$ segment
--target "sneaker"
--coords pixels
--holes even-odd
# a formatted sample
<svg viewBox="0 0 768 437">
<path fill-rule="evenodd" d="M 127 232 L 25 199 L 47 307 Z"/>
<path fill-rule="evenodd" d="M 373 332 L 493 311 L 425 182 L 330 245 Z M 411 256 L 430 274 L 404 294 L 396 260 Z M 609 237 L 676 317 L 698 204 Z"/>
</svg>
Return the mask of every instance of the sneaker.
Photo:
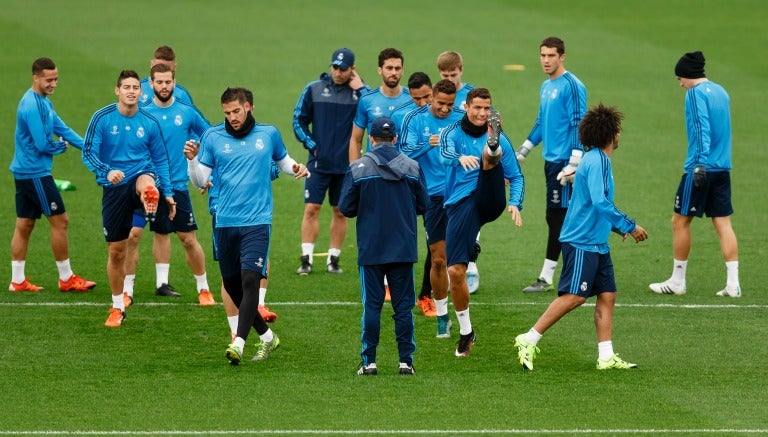
<svg viewBox="0 0 768 437">
<path fill-rule="evenodd" d="M 225 354 L 231 365 L 237 365 L 240 363 L 242 356 L 242 348 L 234 344 L 230 344 L 226 350 Z"/>
<path fill-rule="evenodd" d="M 131 296 L 126 292 L 124 292 L 122 297 L 123 297 L 124 308 L 130 307 L 133 303 L 133 297 Z"/>
<path fill-rule="evenodd" d="M 258 311 L 264 321 L 268 323 L 272 323 L 276 321 L 277 317 L 276 313 L 272 312 L 266 305 L 259 305 L 258 307 Z"/>
<path fill-rule="evenodd" d="M 424 296 L 417 300 L 417 304 L 423 313 L 425 317 L 437 317 L 436 309 L 434 302 L 432 298 L 428 296 Z"/>
<path fill-rule="evenodd" d="M 476 340 L 476 337 L 474 331 L 472 331 L 466 335 L 461 335 L 457 347 L 455 351 L 455 356 L 460 357 L 466 357 L 470 355 L 471 349 Z"/>
<path fill-rule="evenodd" d="M 110 308 L 108 318 L 105 323 L 105 326 L 110 327 L 121 327 L 122 323 L 125 318 L 125 312 L 115 308 Z"/>
<path fill-rule="evenodd" d="M 86 292 L 92 289 L 96 286 L 95 282 L 86 280 L 78 275 L 73 274 L 67 281 L 62 281 L 60 278 L 58 283 L 60 291 L 65 292 L 71 291 L 80 292 Z"/>
<path fill-rule="evenodd" d="M 478 291 L 479 287 L 479 273 L 475 262 L 469 262 L 466 272 L 466 279 L 469 291 L 470 294 L 474 294 Z"/>
<path fill-rule="evenodd" d="M 682 295 L 686 293 L 686 288 L 685 283 L 682 284 L 674 282 L 670 279 L 660 283 L 655 283 L 649 284 L 650 290 L 658 294 L 669 294 Z"/>
<path fill-rule="evenodd" d="M 622 359 L 615 353 L 613 356 L 606 360 L 602 360 L 598 359 L 596 366 L 597 370 L 618 369 L 629 369 L 638 368 L 637 364 L 630 363 Z"/>
<path fill-rule="evenodd" d="M 212 294 L 209 290 L 202 289 L 198 294 L 198 300 L 200 306 L 215 306 L 216 303 Z"/>
<path fill-rule="evenodd" d="M 487 145 L 491 151 L 495 151 L 499 146 L 499 138 L 501 130 L 501 118 L 499 112 L 493 109 L 492 108 L 488 117 L 488 134 Z"/>
<path fill-rule="evenodd" d="M 257 347 L 257 351 L 252 360 L 255 361 L 263 361 L 269 358 L 271 352 L 277 349 L 280 345 L 280 341 L 277 335 L 273 333 L 273 340 L 269 342 L 260 341 Z"/>
<path fill-rule="evenodd" d="M 402 375 L 414 375 L 415 371 L 412 365 L 408 364 L 409 363 L 400 362 L 399 365 L 399 374 Z"/>
<path fill-rule="evenodd" d="M 17 283 L 11 282 L 9 286 L 9 291 L 14 292 L 24 292 L 22 291 L 37 292 L 44 289 L 42 287 L 38 286 L 28 281 L 28 279 L 24 279 L 21 283 Z"/>
<path fill-rule="evenodd" d="M 151 222 L 155 221 L 157 209 L 159 201 L 160 194 L 156 187 L 152 185 L 148 185 L 145 189 L 143 194 L 142 199 L 145 209 L 145 217 L 147 221 Z"/>
<path fill-rule="evenodd" d="M 309 275 L 312 271 L 312 265 L 310 262 L 310 255 L 304 255 L 300 257 L 301 263 L 301 264 L 297 271 L 297 274 L 304 276 Z"/>
<path fill-rule="evenodd" d="M 740 286 L 732 287 L 726 286 L 724 289 L 716 293 L 716 296 L 727 297 L 737 298 L 741 297 L 741 291 Z"/>
<path fill-rule="evenodd" d="M 437 333 L 436 338 L 450 338 L 450 330 L 452 326 L 452 323 L 448 314 L 437 317 Z"/>
<path fill-rule="evenodd" d="M 328 262 L 327 267 L 327 272 L 336 274 L 340 274 L 344 271 L 340 268 L 339 263 L 339 258 L 340 257 L 331 255 L 330 258 L 330 262 Z"/>
<path fill-rule="evenodd" d="M 377 368 L 376 363 L 372 363 L 366 366 L 361 363 L 361 364 L 357 372 L 358 375 L 377 375 Z"/>
<path fill-rule="evenodd" d="M 391 295 L 390 290 L 388 285 L 385 285 L 385 302 L 387 302 L 391 301 Z"/>
<path fill-rule="evenodd" d="M 175 290 L 170 284 L 165 283 L 156 289 L 156 296 L 175 297 L 180 297 L 181 295 L 177 292 Z"/>
<path fill-rule="evenodd" d="M 525 293 L 531 293 L 553 291 L 554 289 L 553 284 L 549 283 L 542 278 L 538 278 L 537 280 L 533 282 L 530 286 L 526 287 L 522 291 Z"/>
<path fill-rule="evenodd" d="M 514 347 L 518 348 L 518 359 L 524 370 L 533 370 L 533 360 L 540 351 L 536 345 L 529 342 L 525 339 L 525 334 L 520 334 L 515 339 Z"/>
</svg>

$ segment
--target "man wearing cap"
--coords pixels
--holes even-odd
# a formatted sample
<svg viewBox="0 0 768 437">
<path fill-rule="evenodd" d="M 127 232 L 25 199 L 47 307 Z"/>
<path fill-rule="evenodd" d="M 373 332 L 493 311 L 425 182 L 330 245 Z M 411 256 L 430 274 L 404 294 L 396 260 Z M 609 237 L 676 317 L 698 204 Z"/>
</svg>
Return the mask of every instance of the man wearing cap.
<svg viewBox="0 0 768 437">
<path fill-rule="evenodd" d="M 330 246 L 327 257 L 326 270 L 330 273 L 343 273 L 338 263 L 347 228 L 347 220 L 337 207 L 343 178 L 349 164 L 348 148 L 358 100 L 365 89 L 365 85 L 355 70 L 355 55 L 349 48 L 340 48 L 333 53 L 330 65 L 332 71 L 322 73 L 319 79 L 309 83 L 300 96 L 294 110 L 293 123 L 294 134 L 308 151 L 307 165 L 314 176 L 305 180 L 304 200 L 305 206 L 301 229 L 301 264 L 297 271 L 298 275 L 307 275 L 312 272 L 314 245 L 319 233 L 319 214 L 327 191 L 333 215 L 330 227 Z"/>
<path fill-rule="evenodd" d="M 730 173 L 732 148 L 729 95 L 723 87 L 707 79 L 704 71 L 705 59 L 702 52 L 698 51 L 684 54 L 675 66 L 675 74 L 681 87 L 686 89 L 685 112 L 688 141 L 688 152 L 681 181 L 676 194 L 672 221 L 674 262 L 672 276 L 664 282 L 649 284 L 650 289 L 655 293 L 683 295 L 686 291 L 686 274 L 687 262 L 691 247 L 690 225 L 694 217 L 702 217 L 704 213 L 710 218 L 719 237 L 727 275 L 725 288 L 717 292 L 717 296 L 739 298 L 741 294 L 738 273 L 738 244 L 729 218 L 732 214 Z"/>
<path fill-rule="evenodd" d="M 356 223 L 358 250 L 358 260 L 362 302 L 364 307 L 362 319 L 362 363 L 358 371 L 360 375 L 377 375 L 376 350 L 379 340 L 381 313 L 385 297 L 384 278 L 388 277 L 399 357 L 399 374 L 413 375 L 414 325 L 412 310 L 415 304 L 414 276 L 413 265 L 417 260 L 417 215 L 425 212 L 428 199 L 424 176 L 418 164 L 400 152 L 394 144 L 397 138 L 395 123 L 388 117 L 381 117 L 372 121 L 369 140 L 373 147 L 367 154 L 350 164 L 344 178 L 338 209 L 347 217 L 357 217 Z"/>
</svg>

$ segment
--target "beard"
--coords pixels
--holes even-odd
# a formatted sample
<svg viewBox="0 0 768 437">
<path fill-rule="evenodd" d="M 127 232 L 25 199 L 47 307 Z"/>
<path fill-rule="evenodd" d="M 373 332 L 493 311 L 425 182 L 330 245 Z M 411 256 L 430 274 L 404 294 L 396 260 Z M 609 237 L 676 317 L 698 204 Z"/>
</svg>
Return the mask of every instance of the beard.
<svg viewBox="0 0 768 437">
<path fill-rule="evenodd" d="M 166 98 L 160 95 L 157 91 L 154 91 L 154 95 L 163 103 L 165 103 L 169 101 L 173 95 L 173 90 L 171 90 Z"/>
<path fill-rule="evenodd" d="M 396 88 L 399 84 L 400 83 L 400 79 L 398 78 L 394 79 L 385 79 L 384 83 L 388 88 L 392 89 Z"/>
</svg>

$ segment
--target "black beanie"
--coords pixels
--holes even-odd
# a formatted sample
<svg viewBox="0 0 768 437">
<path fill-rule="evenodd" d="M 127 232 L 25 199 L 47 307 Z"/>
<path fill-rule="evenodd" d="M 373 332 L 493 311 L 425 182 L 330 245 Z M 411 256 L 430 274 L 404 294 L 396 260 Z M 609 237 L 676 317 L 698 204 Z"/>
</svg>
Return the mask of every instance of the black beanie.
<svg viewBox="0 0 768 437">
<path fill-rule="evenodd" d="M 704 71 L 705 59 L 703 53 L 700 51 L 696 51 L 687 53 L 680 58 L 675 67 L 675 75 L 680 78 L 695 79 L 706 77 Z"/>
</svg>

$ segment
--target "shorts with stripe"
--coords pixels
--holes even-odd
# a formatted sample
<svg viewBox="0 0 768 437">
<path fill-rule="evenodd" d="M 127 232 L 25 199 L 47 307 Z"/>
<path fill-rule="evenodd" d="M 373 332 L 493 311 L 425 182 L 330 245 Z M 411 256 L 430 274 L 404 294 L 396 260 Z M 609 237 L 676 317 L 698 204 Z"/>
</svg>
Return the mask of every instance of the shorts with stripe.
<svg viewBox="0 0 768 437">
<path fill-rule="evenodd" d="M 572 183 L 568 183 L 563 187 L 557 179 L 557 176 L 568 163 L 568 159 L 564 161 L 552 162 L 545 161 L 546 198 L 545 200 L 546 208 L 567 209 L 571 197 Z"/>
<path fill-rule="evenodd" d="M 63 214 L 66 212 L 61 195 L 56 186 L 53 177 L 49 175 L 44 177 L 25 179 L 14 179 L 16 191 L 15 195 L 16 211 L 17 218 L 38 219 L 43 215 L 50 216 Z"/>
<path fill-rule="evenodd" d="M 692 173 L 683 174 L 675 197 L 674 212 L 686 216 L 702 217 L 704 213 L 709 217 L 726 217 L 733 214 L 731 199 L 731 191 L 730 172 L 726 171 L 719 172 L 707 172 L 706 183 L 700 187 L 694 187 Z"/>
<path fill-rule="evenodd" d="M 588 298 L 602 292 L 616 292 L 616 288 L 614 270 L 610 252 L 603 254 L 577 248 L 566 242 L 562 243 L 563 268 L 558 285 L 558 296 L 569 293 L 578 295 L 584 298 Z"/>
</svg>

